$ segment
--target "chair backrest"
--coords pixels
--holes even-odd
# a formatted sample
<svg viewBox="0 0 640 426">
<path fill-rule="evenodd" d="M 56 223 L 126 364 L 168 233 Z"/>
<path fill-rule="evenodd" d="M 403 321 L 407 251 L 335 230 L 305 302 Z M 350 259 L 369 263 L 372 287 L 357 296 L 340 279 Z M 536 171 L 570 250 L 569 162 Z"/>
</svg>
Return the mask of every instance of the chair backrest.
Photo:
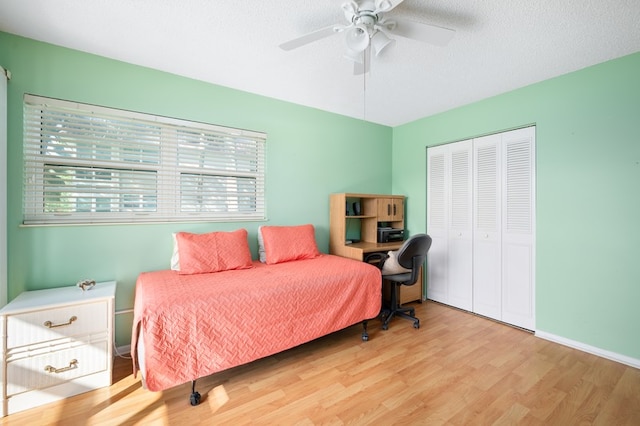
<svg viewBox="0 0 640 426">
<path fill-rule="evenodd" d="M 417 279 L 420 266 L 424 263 L 425 260 L 432 243 L 432 238 L 426 234 L 416 234 L 411 237 L 402 245 L 397 254 L 397 261 L 402 267 L 413 270 L 412 271 L 410 282 L 414 283 Z"/>
</svg>

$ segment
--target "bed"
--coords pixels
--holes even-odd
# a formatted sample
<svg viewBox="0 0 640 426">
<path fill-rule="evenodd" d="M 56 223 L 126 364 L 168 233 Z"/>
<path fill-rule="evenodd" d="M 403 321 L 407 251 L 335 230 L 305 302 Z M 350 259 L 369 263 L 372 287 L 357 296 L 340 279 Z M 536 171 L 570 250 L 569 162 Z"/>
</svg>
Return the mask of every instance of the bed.
<svg viewBox="0 0 640 426">
<path fill-rule="evenodd" d="M 215 263 L 221 271 L 192 273 L 184 271 L 186 250 L 181 251 L 181 270 L 166 270 L 141 273 L 136 281 L 132 349 L 134 374 L 141 372 L 144 386 L 151 391 L 159 391 L 192 381 L 192 402 L 195 406 L 200 400 L 194 401 L 196 379 L 277 353 L 361 322 L 365 327 L 361 338 L 367 341 L 366 321 L 379 315 L 381 304 L 381 275 L 378 268 L 366 263 L 318 252 L 314 241 L 305 248 L 291 248 L 291 241 L 284 227 L 262 227 L 260 243 L 261 261 L 244 257 L 239 268 L 228 260 L 217 259 Z M 216 254 L 234 244 L 219 241 L 214 244 Z M 300 227 L 294 227 L 295 238 L 300 238 Z M 304 231 L 313 237 L 313 227 Z M 284 252 L 279 247 L 288 240 Z M 246 239 L 246 231 L 240 233 Z"/>
</svg>

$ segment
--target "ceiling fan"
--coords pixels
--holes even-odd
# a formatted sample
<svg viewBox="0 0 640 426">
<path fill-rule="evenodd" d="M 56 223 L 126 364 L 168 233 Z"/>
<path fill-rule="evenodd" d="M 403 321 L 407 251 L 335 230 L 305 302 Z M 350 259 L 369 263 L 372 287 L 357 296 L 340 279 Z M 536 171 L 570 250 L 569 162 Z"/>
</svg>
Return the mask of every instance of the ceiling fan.
<svg viewBox="0 0 640 426">
<path fill-rule="evenodd" d="M 403 0 L 351 0 L 342 4 L 342 9 L 348 23 L 328 26 L 281 44 L 279 48 L 288 51 L 341 32 L 345 33 L 346 50 L 345 57 L 354 62 L 354 74 L 362 74 L 368 72 L 370 64 L 371 47 L 377 57 L 388 46 L 393 45 L 396 41 L 388 36 L 393 35 L 416 40 L 439 46 L 444 46 L 453 38 L 455 31 L 450 29 L 423 23 L 397 18 L 387 18 L 386 14 L 400 4 Z"/>
</svg>

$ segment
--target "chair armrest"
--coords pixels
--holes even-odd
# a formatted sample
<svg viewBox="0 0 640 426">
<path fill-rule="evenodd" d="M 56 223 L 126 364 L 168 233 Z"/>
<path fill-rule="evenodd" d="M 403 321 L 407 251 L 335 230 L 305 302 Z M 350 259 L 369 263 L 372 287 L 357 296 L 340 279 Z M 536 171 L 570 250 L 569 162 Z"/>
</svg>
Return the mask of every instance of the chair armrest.
<svg viewBox="0 0 640 426">
<path fill-rule="evenodd" d="M 373 252 L 375 253 L 370 253 L 365 256 L 364 259 L 365 262 L 372 264 L 382 270 L 383 267 L 385 262 L 389 257 L 389 255 L 385 252 Z"/>
</svg>

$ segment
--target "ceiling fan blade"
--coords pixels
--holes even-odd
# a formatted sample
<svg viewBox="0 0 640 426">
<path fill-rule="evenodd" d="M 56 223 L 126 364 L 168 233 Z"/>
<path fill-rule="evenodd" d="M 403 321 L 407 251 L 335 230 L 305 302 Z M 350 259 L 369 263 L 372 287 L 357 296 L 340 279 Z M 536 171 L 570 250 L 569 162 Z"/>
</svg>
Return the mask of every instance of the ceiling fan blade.
<svg viewBox="0 0 640 426">
<path fill-rule="evenodd" d="M 407 20 L 395 18 L 392 19 L 397 23 L 391 34 L 424 42 L 438 46 L 444 46 L 449 43 L 455 34 L 455 30 L 428 24 Z"/>
<path fill-rule="evenodd" d="M 362 62 L 354 62 L 354 75 L 362 75 L 368 73 L 370 69 L 370 58 L 371 50 L 370 46 L 362 53 L 364 54 Z"/>
<path fill-rule="evenodd" d="M 335 24 L 312 32 L 292 40 L 286 42 L 279 45 L 280 48 L 286 51 L 292 50 L 313 42 L 330 36 L 336 33 L 341 32 L 346 28 L 344 25 Z"/>
<path fill-rule="evenodd" d="M 346 2 L 342 4 L 342 8 L 344 12 L 346 18 L 348 22 L 352 22 L 354 17 L 357 16 L 358 12 L 358 5 L 355 1 L 351 0 Z"/>
<path fill-rule="evenodd" d="M 376 0 L 375 3 L 375 14 L 383 12 L 387 12 L 393 9 L 400 4 L 404 0 Z"/>
</svg>

